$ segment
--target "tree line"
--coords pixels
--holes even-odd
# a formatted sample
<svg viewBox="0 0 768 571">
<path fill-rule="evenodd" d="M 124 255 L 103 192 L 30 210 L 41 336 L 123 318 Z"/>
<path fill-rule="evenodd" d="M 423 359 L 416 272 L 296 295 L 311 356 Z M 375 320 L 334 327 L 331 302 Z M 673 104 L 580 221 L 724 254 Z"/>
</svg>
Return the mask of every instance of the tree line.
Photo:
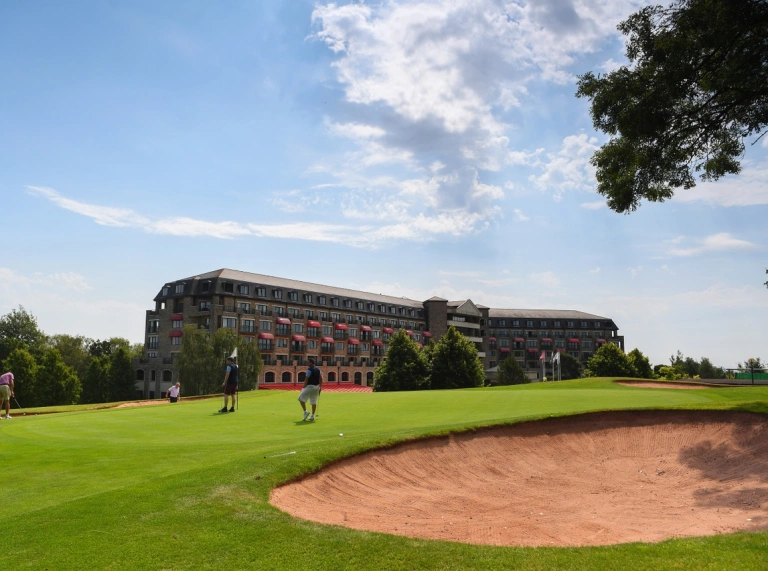
<svg viewBox="0 0 768 571">
<path fill-rule="evenodd" d="M 141 356 L 143 349 L 141 344 L 132 344 L 124 338 L 115 337 L 105 340 L 95 340 L 84 337 L 61 334 L 48 336 L 39 328 L 36 317 L 20 306 L 0 318 L 0 369 L 14 372 L 15 393 L 26 407 L 33 407 L 121 401 L 135 399 L 135 376 L 131 362 L 132 358 Z"/>
</svg>

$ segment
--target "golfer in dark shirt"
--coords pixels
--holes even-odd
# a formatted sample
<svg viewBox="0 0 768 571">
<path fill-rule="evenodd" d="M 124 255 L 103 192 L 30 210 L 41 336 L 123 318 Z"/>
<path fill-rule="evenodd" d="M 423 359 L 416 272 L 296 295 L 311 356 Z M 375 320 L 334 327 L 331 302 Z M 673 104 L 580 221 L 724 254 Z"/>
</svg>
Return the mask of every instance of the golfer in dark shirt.
<svg viewBox="0 0 768 571">
<path fill-rule="evenodd" d="M 306 373 L 304 385 L 300 394 L 298 400 L 303 410 L 303 420 L 307 420 L 314 421 L 317 404 L 317 400 L 322 386 L 322 372 L 315 365 L 314 359 L 309 358 L 309 367 Z M 311 416 L 308 410 L 307 412 L 306 405 L 307 399 L 310 402 L 312 410 Z"/>
</svg>

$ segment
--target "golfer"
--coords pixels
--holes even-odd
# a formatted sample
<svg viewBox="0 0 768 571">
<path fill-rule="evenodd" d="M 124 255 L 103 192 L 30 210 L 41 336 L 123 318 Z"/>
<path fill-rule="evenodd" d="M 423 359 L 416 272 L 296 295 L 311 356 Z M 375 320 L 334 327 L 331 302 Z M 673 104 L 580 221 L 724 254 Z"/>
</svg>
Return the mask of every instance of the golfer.
<svg viewBox="0 0 768 571">
<path fill-rule="evenodd" d="M 322 372 L 315 365 L 314 358 L 308 359 L 309 367 L 305 375 L 305 381 L 301 392 L 298 398 L 299 403 L 303 410 L 303 420 L 307 420 L 314 421 L 318 398 L 322 384 Z M 312 408 L 311 416 L 306 407 L 306 403 L 308 399 Z"/>
<path fill-rule="evenodd" d="M 236 397 L 238 386 L 238 368 L 232 357 L 227 357 L 227 367 L 224 382 L 222 386 L 224 390 L 224 407 L 219 412 L 224 413 L 228 412 L 233 413 L 235 410 Z M 227 409 L 228 400 L 231 395 L 231 408 Z"/>
<path fill-rule="evenodd" d="M 11 419 L 10 412 L 10 400 L 14 395 L 14 376 L 12 372 L 7 372 L 0 376 L 0 419 Z M 2 416 L 1 411 L 3 402 L 4 404 L 6 413 L 4 417 Z"/>
<path fill-rule="evenodd" d="M 178 402 L 180 393 L 180 383 L 178 382 L 168 390 L 168 396 L 170 403 Z"/>
</svg>

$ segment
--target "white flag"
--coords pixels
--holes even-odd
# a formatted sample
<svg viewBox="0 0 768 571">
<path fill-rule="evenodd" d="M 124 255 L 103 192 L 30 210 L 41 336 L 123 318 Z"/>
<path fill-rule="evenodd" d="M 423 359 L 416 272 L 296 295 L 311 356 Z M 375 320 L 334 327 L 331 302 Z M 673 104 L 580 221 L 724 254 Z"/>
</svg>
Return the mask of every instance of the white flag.
<svg viewBox="0 0 768 571">
<path fill-rule="evenodd" d="M 231 355 L 230 356 L 232 359 L 236 359 L 237 357 L 238 352 L 237 351 L 237 347 L 235 347 Z"/>
<path fill-rule="evenodd" d="M 560 352 L 556 351 L 553 356 L 552 359 L 552 361 L 553 363 L 558 362 L 559 364 L 560 358 Z"/>
</svg>

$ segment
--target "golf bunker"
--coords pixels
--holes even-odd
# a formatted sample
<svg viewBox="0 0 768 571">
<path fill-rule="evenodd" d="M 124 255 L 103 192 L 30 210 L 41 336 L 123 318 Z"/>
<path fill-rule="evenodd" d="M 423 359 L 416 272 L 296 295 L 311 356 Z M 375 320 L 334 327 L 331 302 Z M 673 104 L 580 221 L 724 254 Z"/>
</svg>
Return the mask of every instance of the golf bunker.
<svg viewBox="0 0 768 571">
<path fill-rule="evenodd" d="M 768 529 L 768 418 L 755 413 L 716 411 L 620 411 L 541 420 L 415 441 L 341 460 L 324 469 L 273 490 L 270 502 L 294 516 L 315 522 L 412 537 L 504 546 L 579 546 L 661 541 L 666 539 Z"/>
</svg>

